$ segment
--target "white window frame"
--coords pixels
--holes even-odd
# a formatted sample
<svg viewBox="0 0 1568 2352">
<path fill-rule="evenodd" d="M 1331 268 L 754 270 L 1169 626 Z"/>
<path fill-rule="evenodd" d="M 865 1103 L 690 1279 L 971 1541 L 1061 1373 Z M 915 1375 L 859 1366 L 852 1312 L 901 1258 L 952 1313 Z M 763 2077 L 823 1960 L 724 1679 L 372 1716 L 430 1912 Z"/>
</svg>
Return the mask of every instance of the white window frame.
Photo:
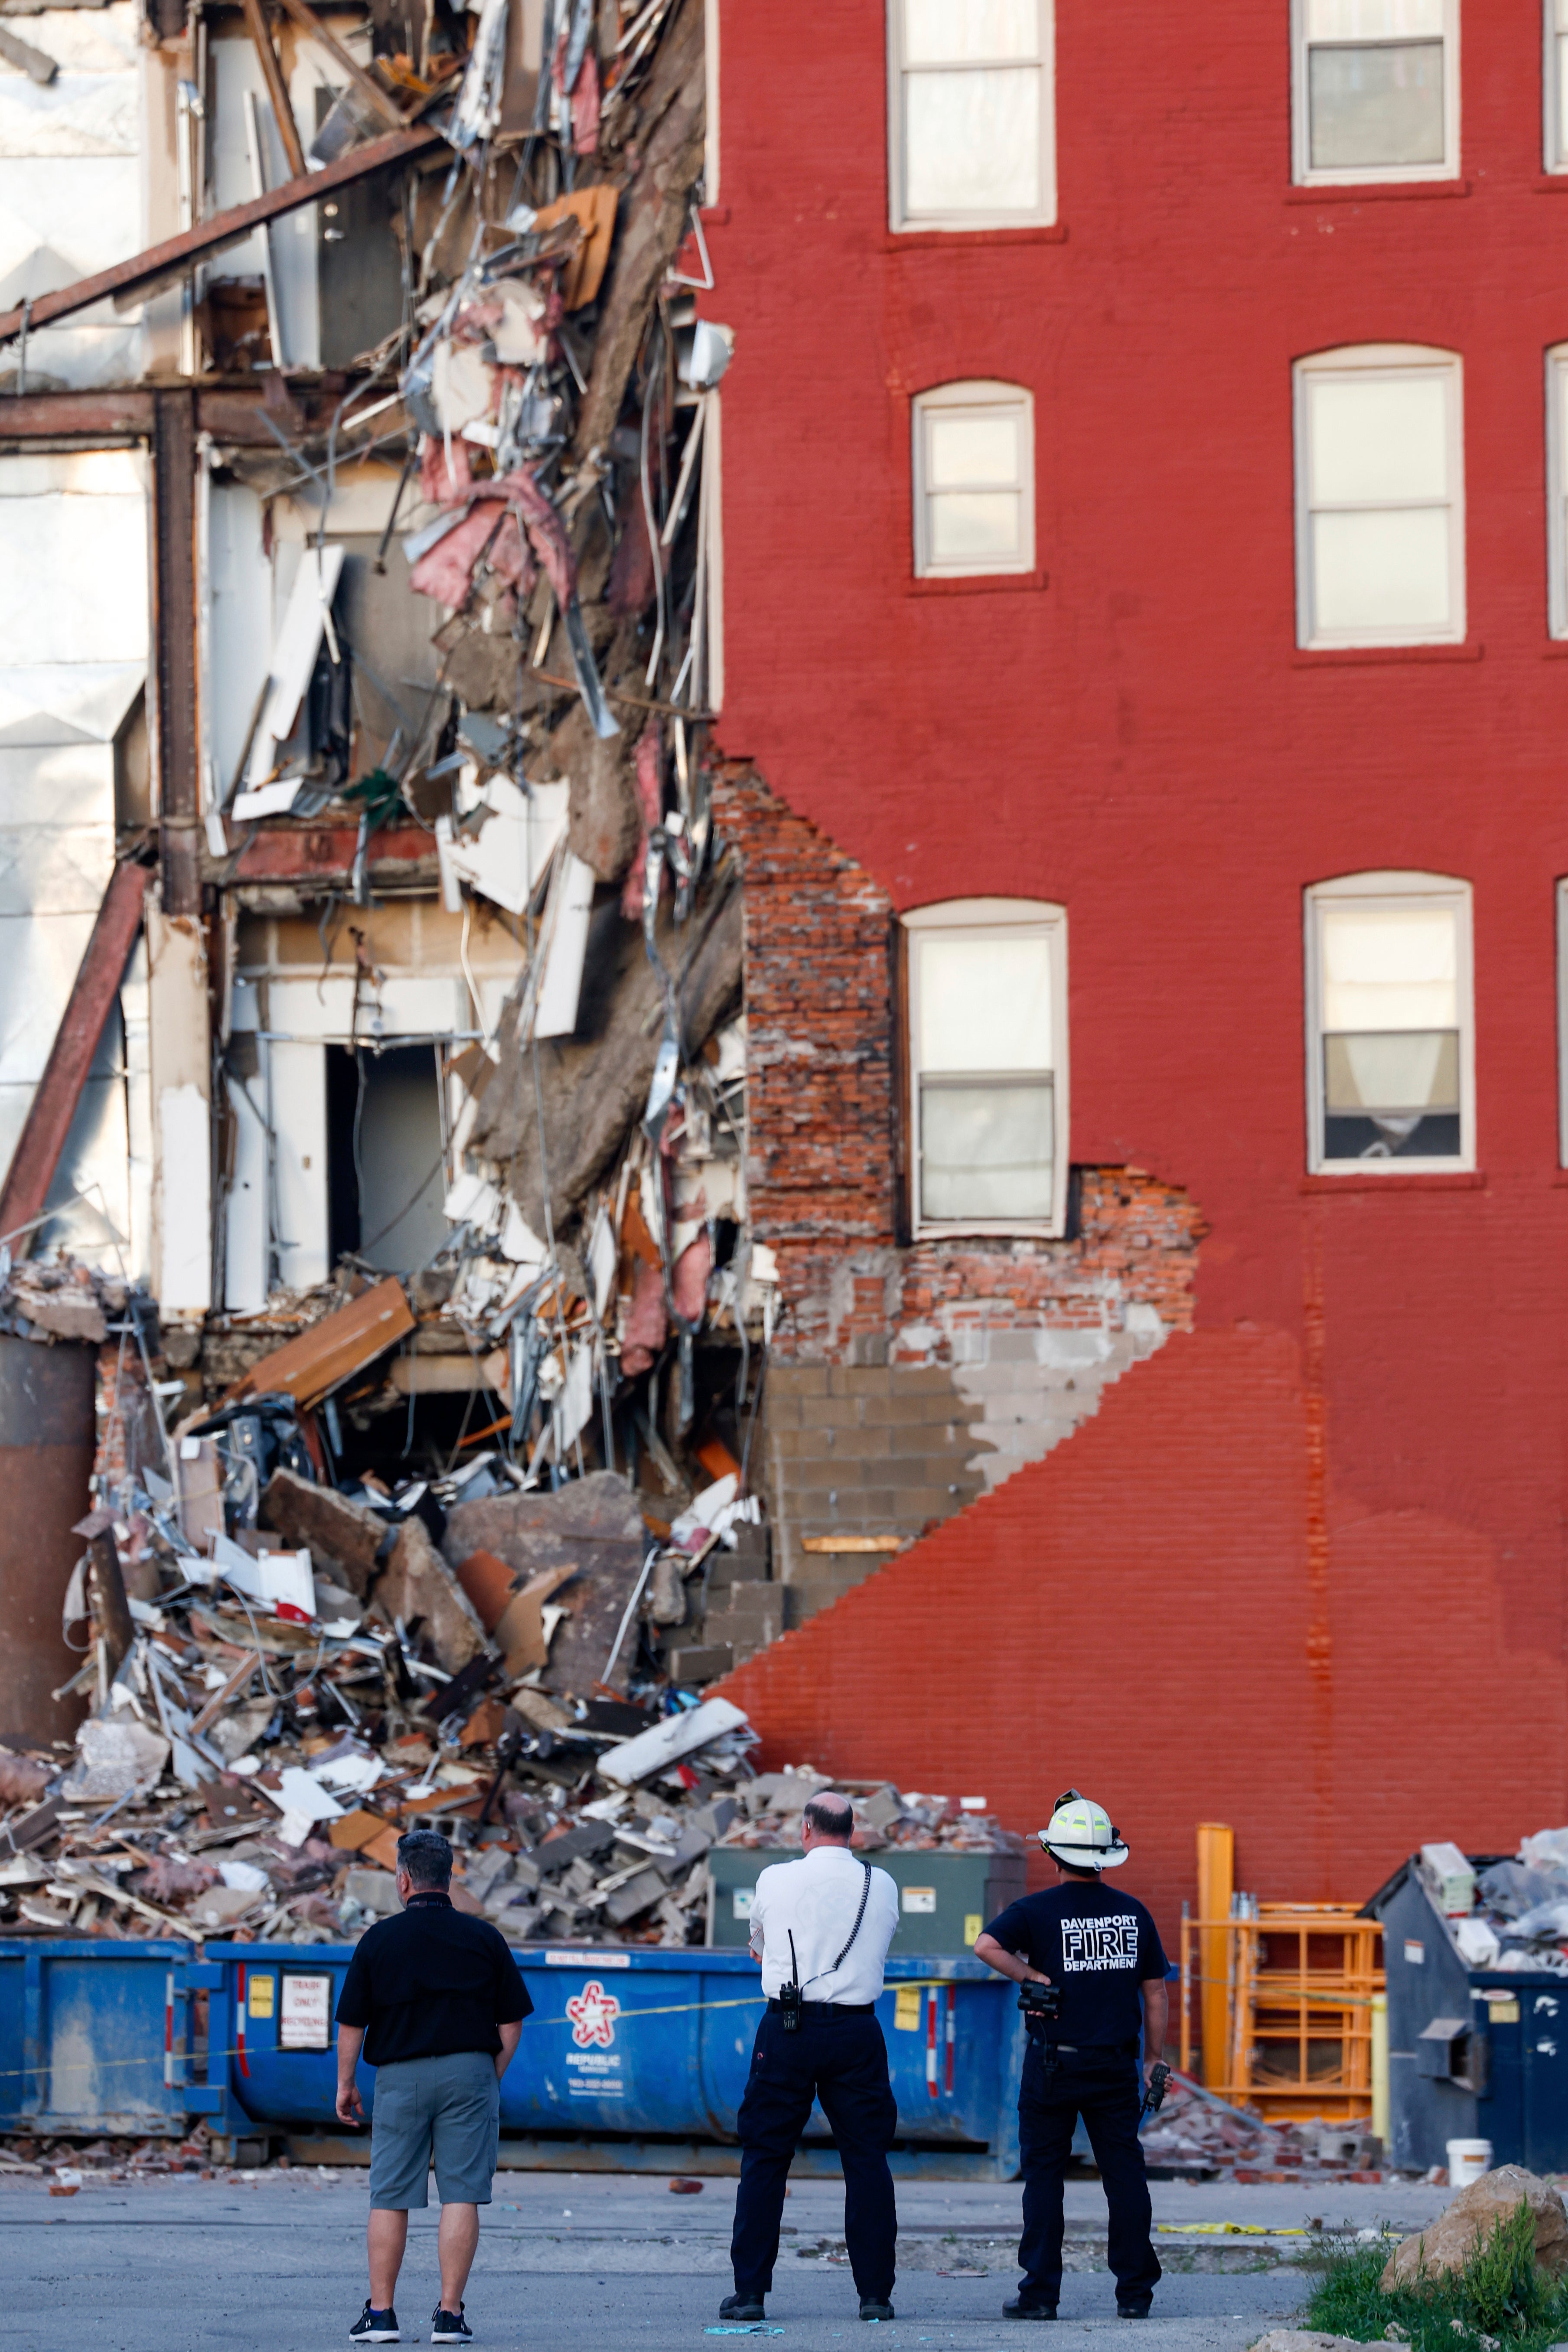
<svg viewBox="0 0 1568 2352">
<path fill-rule="evenodd" d="M 1312 354 L 1296 362 L 1294 370 L 1298 644 L 1305 649 L 1464 643 L 1467 627 L 1463 367 L 1459 354 L 1432 347 L 1394 344 L 1352 346 Z M 1447 623 L 1381 628 L 1321 630 L 1316 623 L 1313 572 L 1310 386 L 1315 379 L 1336 375 L 1391 375 L 1440 373 L 1445 382 L 1447 418 L 1449 569 L 1450 612 Z M 1369 500 L 1363 510 L 1381 511 L 1431 505 L 1431 500 Z M 1337 506 L 1325 511 L 1356 510 Z"/>
<path fill-rule="evenodd" d="M 1309 0 L 1291 0 L 1292 179 L 1299 185 L 1369 185 L 1376 184 L 1452 180 L 1459 176 L 1460 85 L 1459 0 L 1443 0 L 1444 99 L 1444 155 L 1439 163 L 1363 165 L 1345 168 L 1315 168 L 1311 166 L 1307 27 Z"/>
<path fill-rule="evenodd" d="M 1058 216 L 1054 33 L 1055 0 L 1037 0 L 1039 19 L 1038 58 L 1040 87 L 1038 175 L 1039 203 L 1032 210 L 982 210 L 911 214 L 905 204 L 904 91 L 906 75 L 910 72 L 980 70 L 989 62 L 982 59 L 940 68 L 906 68 L 903 57 L 903 0 L 887 0 L 889 227 L 893 233 L 952 232 L 1053 226 Z M 1003 67 L 1019 64 L 1016 58 L 989 61 Z"/>
<path fill-rule="evenodd" d="M 1546 452 L 1549 614 L 1549 635 L 1558 639 L 1568 637 L 1568 342 L 1546 351 Z"/>
<path fill-rule="evenodd" d="M 1310 1174 L 1359 1181 L 1418 1173 L 1462 1173 L 1475 1171 L 1476 1139 L 1472 887 L 1461 878 L 1415 871 L 1378 870 L 1341 877 L 1310 887 L 1304 894 L 1308 1165 Z M 1454 1155 L 1328 1160 L 1324 1154 L 1325 1097 L 1322 1047 L 1324 970 L 1321 950 L 1321 909 L 1348 902 L 1415 909 L 1439 908 L 1457 914 L 1460 1151 Z"/>
<path fill-rule="evenodd" d="M 1036 570 L 1035 467 L 1034 463 L 1035 418 L 1033 395 L 1026 388 L 995 380 L 970 380 L 942 384 L 917 394 L 911 404 L 911 466 L 913 563 L 915 577 L 937 579 L 1027 574 Z M 1022 522 L 1019 555 L 1006 560 L 938 561 L 931 554 L 927 490 L 926 418 L 947 409 L 980 409 L 988 407 L 1012 409 L 1021 415 L 1018 492 Z"/>
<path fill-rule="evenodd" d="M 1065 1231 L 1069 1169 L 1069 1134 L 1067 909 L 1058 904 L 1030 899 L 996 898 L 952 900 L 907 911 L 901 919 L 909 941 L 903 1048 L 908 1077 L 906 1106 L 910 1225 L 916 1239 L 966 1234 L 990 1234 L 1059 1238 Z M 932 1219 L 922 1214 L 921 1183 L 919 936 L 935 934 L 1045 937 L 1048 946 L 1051 994 L 1051 1065 L 1053 1133 L 1052 1204 L 1048 1219 Z"/>
<path fill-rule="evenodd" d="M 1563 21 L 1560 26 L 1557 20 L 1561 0 L 1542 0 L 1543 63 L 1542 98 L 1543 101 L 1543 169 L 1548 175 L 1568 173 L 1568 111 L 1563 105 L 1558 69 L 1557 45 L 1559 38 L 1568 44 L 1568 7 L 1562 10 Z"/>
</svg>

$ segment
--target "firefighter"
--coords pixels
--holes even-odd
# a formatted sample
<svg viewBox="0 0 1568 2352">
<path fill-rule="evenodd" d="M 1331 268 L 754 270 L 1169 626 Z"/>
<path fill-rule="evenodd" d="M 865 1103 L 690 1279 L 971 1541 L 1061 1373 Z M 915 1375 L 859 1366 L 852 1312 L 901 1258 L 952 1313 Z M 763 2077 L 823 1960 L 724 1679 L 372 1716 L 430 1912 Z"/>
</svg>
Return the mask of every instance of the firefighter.
<svg viewBox="0 0 1568 2352">
<path fill-rule="evenodd" d="M 1005 2317 L 1055 2320 L 1062 2275 L 1063 2184 L 1078 2116 L 1082 2115 L 1109 2205 L 1108 2262 L 1116 2280 L 1118 2315 L 1146 2318 L 1162 2269 L 1151 2243 L 1151 2206 L 1139 2130 L 1143 2095 L 1137 2057 L 1141 2027 L 1145 2076 L 1162 2058 L 1167 2019 L 1166 1959 L 1154 1921 L 1142 1903 L 1105 1887 L 1101 1874 L 1126 1863 L 1129 1851 L 1103 1809 L 1069 1788 L 1058 1801 L 1038 1842 L 1056 1868 L 1058 1885 L 1013 1903 L 990 1923 L 974 1946 L 977 1958 L 1022 1986 L 1029 2033 L 1018 2099 L 1024 2220 L 1018 2261 L 1024 2273 L 1016 2297 L 1004 2305 Z"/>
</svg>

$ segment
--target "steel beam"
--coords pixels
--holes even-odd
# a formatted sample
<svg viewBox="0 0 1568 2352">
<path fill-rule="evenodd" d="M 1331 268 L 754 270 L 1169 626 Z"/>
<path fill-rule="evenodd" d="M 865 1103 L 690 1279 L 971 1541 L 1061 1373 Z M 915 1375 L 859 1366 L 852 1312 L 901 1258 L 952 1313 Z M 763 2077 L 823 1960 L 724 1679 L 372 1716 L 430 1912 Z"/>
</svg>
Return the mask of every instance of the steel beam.
<svg viewBox="0 0 1568 2352">
<path fill-rule="evenodd" d="M 224 248 L 243 239 L 255 228 L 308 205 L 389 165 L 410 159 L 443 142 L 438 131 L 422 126 L 390 133 L 355 148 L 321 170 L 293 178 L 262 195 L 226 210 L 133 257 L 57 291 L 0 314 L 0 344 L 16 337 L 22 330 L 25 309 L 29 331 L 73 315 L 110 296 L 123 306 L 146 295 Z"/>
<path fill-rule="evenodd" d="M 201 901 L 197 830 L 200 819 L 197 685 L 195 474 L 197 461 L 194 397 L 187 389 L 154 392 L 152 428 L 152 530 L 150 540 L 152 651 L 149 733 L 159 824 L 163 911 L 170 916 L 199 915 Z"/>
<path fill-rule="evenodd" d="M 116 869 L 104 898 L 0 1195 L 0 1235 L 12 1235 L 42 1213 L 109 1012 L 121 985 L 125 964 L 137 932 L 149 872 L 139 865 L 122 864 Z"/>
</svg>

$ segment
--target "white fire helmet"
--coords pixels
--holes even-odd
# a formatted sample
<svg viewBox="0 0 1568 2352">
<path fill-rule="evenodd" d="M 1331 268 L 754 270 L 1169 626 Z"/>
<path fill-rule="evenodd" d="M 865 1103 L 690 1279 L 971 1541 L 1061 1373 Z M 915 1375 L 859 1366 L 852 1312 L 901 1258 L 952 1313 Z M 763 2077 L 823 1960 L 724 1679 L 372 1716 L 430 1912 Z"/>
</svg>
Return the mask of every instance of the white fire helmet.
<svg viewBox="0 0 1568 2352">
<path fill-rule="evenodd" d="M 1081 1795 L 1075 1788 L 1058 1797 L 1049 1823 L 1037 1833 L 1040 1845 L 1051 1858 L 1074 1868 L 1099 1871 L 1118 1867 L 1129 1858 L 1129 1850 L 1102 1808 Z"/>
</svg>

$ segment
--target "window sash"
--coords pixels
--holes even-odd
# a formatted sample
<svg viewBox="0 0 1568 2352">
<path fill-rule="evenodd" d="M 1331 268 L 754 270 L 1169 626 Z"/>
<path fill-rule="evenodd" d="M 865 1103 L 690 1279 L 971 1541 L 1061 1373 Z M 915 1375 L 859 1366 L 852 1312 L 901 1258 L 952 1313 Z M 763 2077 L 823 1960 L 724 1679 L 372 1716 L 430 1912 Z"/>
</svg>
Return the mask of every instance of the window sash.
<svg viewBox="0 0 1568 2352">
<path fill-rule="evenodd" d="M 1323 11 L 1310 0 L 1294 0 L 1292 53 L 1293 176 L 1298 184 L 1325 184 L 1452 178 L 1458 173 L 1459 58 L 1458 0 L 1437 0 L 1436 6 L 1415 9 Z M 1320 141 L 1313 103 L 1314 60 L 1334 51 L 1344 55 L 1384 53 L 1389 58 L 1436 49 L 1438 53 L 1440 147 L 1436 156 L 1418 161 L 1313 160 Z"/>
<path fill-rule="evenodd" d="M 1299 641 L 1305 648 L 1459 642 L 1465 634 L 1462 414 L 1458 362 L 1434 358 L 1430 362 L 1300 365 L 1296 404 Z M 1338 382 L 1410 383 L 1418 378 L 1436 379 L 1443 389 L 1444 484 L 1441 495 L 1321 496 L 1315 489 L 1316 389 Z M 1390 576 L 1396 566 L 1401 541 L 1409 556 L 1426 538 L 1433 593 L 1425 593 L 1427 583 L 1417 583 L 1408 605 L 1396 616 L 1347 606 L 1339 583 L 1352 573 L 1335 574 L 1335 544 L 1353 550 L 1354 531 L 1333 531 L 1332 518 L 1424 516 L 1440 520 L 1440 532 L 1394 531 L 1379 553 Z M 1375 569 L 1362 559 L 1362 583 L 1375 579 Z"/>
<path fill-rule="evenodd" d="M 1307 1045 L 1309 1170 L 1321 1173 L 1459 1172 L 1475 1165 L 1475 1134 L 1469 892 L 1438 887 L 1444 877 L 1412 877 L 1408 891 L 1389 887 L 1398 877 L 1377 874 L 1312 890 L 1307 898 Z M 1327 917 L 1353 910 L 1365 915 L 1440 913 L 1453 920 L 1455 968 L 1450 997 L 1428 972 L 1379 977 L 1394 1002 L 1367 1008 L 1363 1014 L 1328 1022 L 1329 957 Z M 1451 1002 L 1454 1019 L 1433 1021 L 1430 1013 Z M 1423 960 L 1418 940 L 1412 940 L 1417 964 Z"/>
<path fill-rule="evenodd" d="M 1049 224 L 1056 218 L 1053 57 L 1054 50 L 1053 0 L 1035 0 L 1033 49 L 951 58 L 910 57 L 906 54 L 905 0 L 888 0 L 889 49 L 889 209 L 892 230 L 963 229 Z M 971 199 L 932 189 L 930 180 L 954 163 L 951 125 L 932 153 L 922 156 L 915 118 L 919 86 L 934 92 L 939 84 L 978 75 L 1015 85 L 1031 125 L 1032 154 L 1022 161 L 1022 178 L 1033 194 L 1010 195 L 996 181 Z M 984 133 L 981 128 L 979 162 L 984 172 Z M 995 99 L 1006 108 L 999 88 Z"/>
<path fill-rule="evenodd" d="M 944 397 L 942 391 L 917 398 L 913 451 L 915 535 L 914 567 L 916 577 L 970 577 L 1026 572 L 1034 569 L 1033 462 L 1033 404 L 1026 398 Z M 940 483 L 935 479 L 937 427 L 944 421 L 967 418 L 1005 418 L 1013 427 L 1016 467 L 1011 478 L 979 478 Z M 977 536 L 966 548 L 961 538 L 965 512 L 978 523 L 987 511 L 996 519 L 1004 501 L 1010 502 L 1013 526 L 1007 546 Z"/>
<path fill-rule="evenodd" d="M 917 909 L 905 919 L 907 987 L 905 1006 L 910 1208 L 915 1234 L 1057 1234 L 1065 1213 L 1067 1136 L 1066 917 L 1039 901 L 950 901 L 948 907 Z M 1033 1010 L 1011 1022 L 1011 1032 L 970 1038 L 977 983 L 925 951 L 949 942 L 1016 950 L 1025 944 L 1046 960 L 1026 989 Z M 932 1020 L 931 991 L 943 972 L 959 990 L 957 1004 L 942 994 L 943 1017 Z M 1023 1066 L 983 1066 L 986 1048 L 1021 1058 Z"/>
</svg>

